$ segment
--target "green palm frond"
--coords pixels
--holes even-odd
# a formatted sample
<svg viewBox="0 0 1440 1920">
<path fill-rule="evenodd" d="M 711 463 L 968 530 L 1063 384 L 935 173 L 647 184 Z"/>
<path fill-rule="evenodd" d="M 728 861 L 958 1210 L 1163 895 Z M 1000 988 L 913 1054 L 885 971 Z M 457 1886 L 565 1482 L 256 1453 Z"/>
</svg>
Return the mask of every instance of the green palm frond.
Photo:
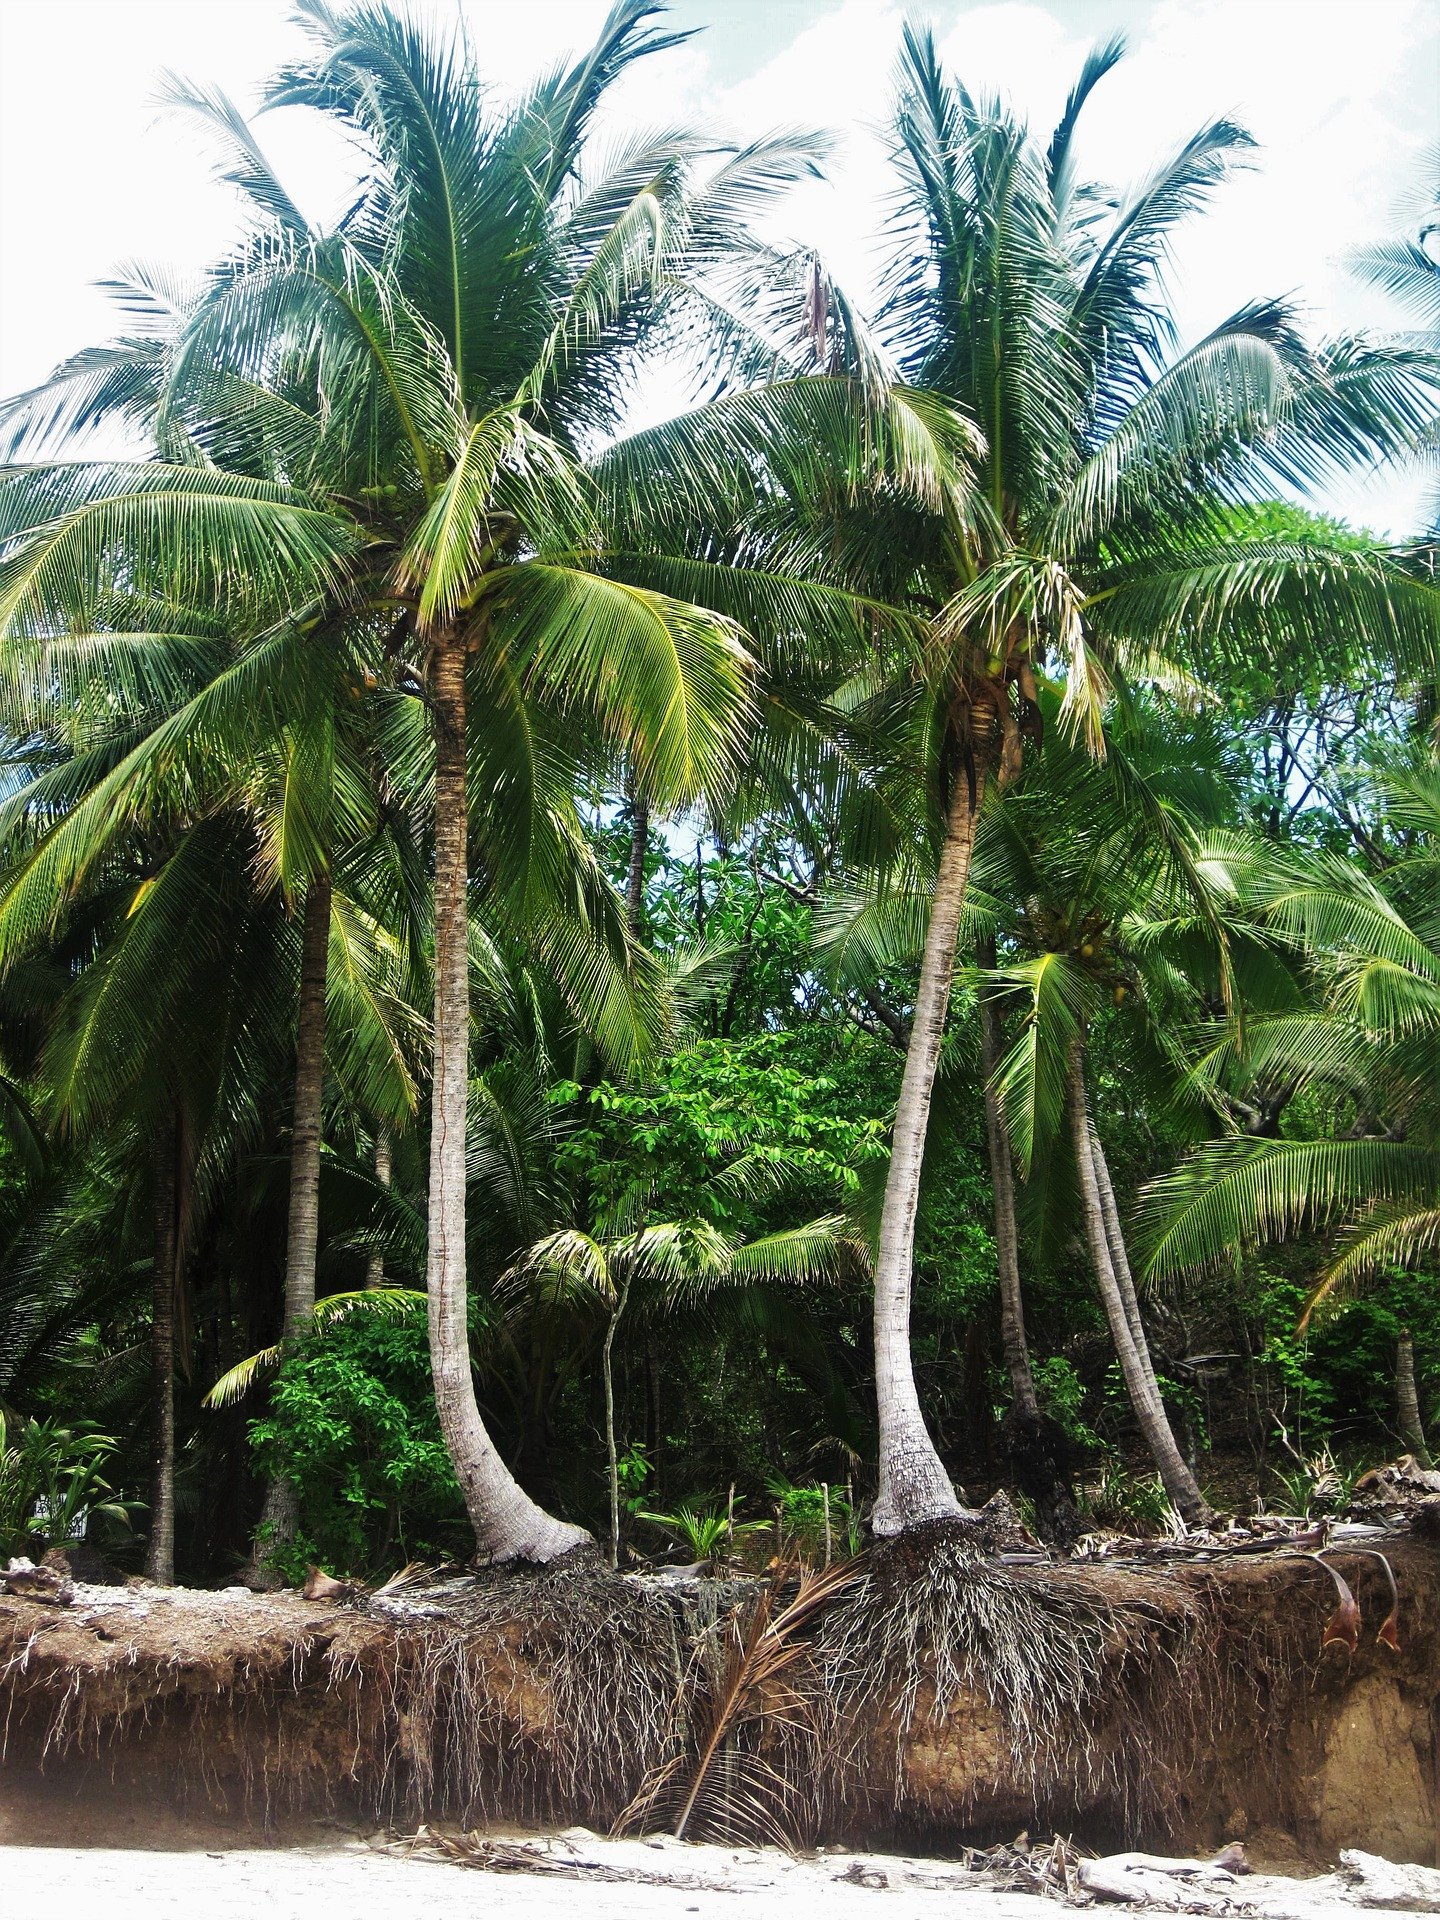
<svg viewBox="0 0 1440 1920">
<path fill-rule="evenodd" d="M 1218 460 L 1274 432 L 1287 413 L 1292 385 L 1282 358 L 1267 339 L 1242 332 L 1219 332 L 1169 365 L 1136 401 L 1069 483 L 1046 529 L 1060 551 L 1093 546 L 1143 506 L 1148 515 L 1169 495 L 1182 499 Z"/>
<path fill-rule="evenodd" d="M 663 804 L 683 804 L 703 793 L 722 791 L 738 763 L 749 717 L 751 660 L 739 628 L 722 616 L 647 589 L 550 562 L 533 561 L 495 572 L 486 608 L 494 630 L 527 675 L 553 690 L 564 707 L 592 715 L 628 754 L 647 789 Z"/>
<path fill-rule="evenodd" d="M 996 970 L 989 977 L 1007 998 L 1022 1005 L 1023 1023 L 1020 1034 L 1001 1063 L 997 1086 L 1006 1125 L 1019 1164 L 1027 1174 L 1047 1157 L 1063 1131 L 1072 1054 L 1082 1032 L 1092 990 L 1067 954 L 1052 952 Z"/>
<path fill-rule="evenodd" d="M 277 1344 L 260 1350 L 234 1365 L 218 1378 L 202 1400 L 202 1405 L 217 1410 L 234 1404 L 245 1397 L 258 1380 L 279 1366 L 281 1358 L 281 1347 Z"/>
<path fill-rule="evenodd" d="M 240 191 L 265 219 L 301 237 L 309 235 L 308 223 L 284 188 L 259 143 L 249 123 L 231 99 L 219 88 L 205 88 L 168 74 L 160 93 L 160 103 L 195 117 L 218 146 L 219 158 L 215 171 L 217 180 Z"/>
<path fill-rule="evenodd" d="M 208 812 L 234 784 L 235 774 L 267 740 L 271 701 L 304 709 L 306 690 L 322 662 L 290 629 L 284 629 L 252 645 L 90 785 L 76 790 L 74 803 L 50 821 L 31 849 L 0 877 L 0 955 L 12 953 L 52 931 L 75 893 L 136 827 L 187 811 Z M 22 809 L 28 800 L 23 788 L 15 803 Z"/>
<path fill-rule="evenodd" d="M 1256 539 L 1209 546 L 1202 544 L 1121 567 L 1111 582 L 1091 595 L 1085 610 L 1088 620 L 1106 628 L 1145 633 L 1156 646 L 1234 663 L 1253 660 L 1260 646 L 1275 660 L 1299 645 L 1324 650 L 1339 634 L 1378 660 L 1399 661 L 1407 672 L 1428 673 L 1440 651 L 1440 588 L 1406 573 L 1394 559 L 1373 551 Z M 1205 636 L 1198 649 L 1190 635 Z"/>
<path fill-rule="evenodd" d="M 1280 1237 L 1302 1226 L 1325 1226 L 1345 1212 L 1377 1202 L 1407 1200 L 1433 1191 L 1439 1170 L 1433 1149 L 1373 1138 L 1322 1140 L 1227 1139 L 1202 1145 L 1177 1171 L 1150 1184 L 1142 1215 L 1147 1274 L 1157 1280 L 1170 1280 L 1198 1267 L 1212 1266 L 1263 1237 Z"/>
<path fill-rule="evenodd" d="M 1342 1238 L 1339 1251 L 1325 1269 L 1320 1282 L 1309 1297 L 1298 1326 L 1303 1331 L 1314 1314 L 1363 1281 L 1395 1267 L 1414 1268 L 1440 1249 L 1440 1206 L 1433 1199 L 1428 1203 L 1396 1206 L 1370 1205 L 1355 1218 Z"/>
<path fill-rule="evenodd" d="M 336 1319 L 358 1312 L 389 1318 L 401 1316 L 424 1308 L 426 1295 L 420 1291 L 395 1287 L 380 1287 L 330 1294 L 317 1301 L 314 1310 L 314 1324 L 317 1330 Z M 201 1400 L 203 1406 L 215 1410 L 234 1404 L 244 1397 L 260 1377 L 279 1366 L 283 1356 L 281 1346 L 274 1345 L 247 1357 L 221 1375 Z"/>
<path fill-rule="evenodd" d="M 355 524 L 286 487 L 208 469 L 151 464 L 61 465 L 13 469 L 0 475 L 0 633 L 46 631 L 89 621 L 112 554 L 125 552 L 128 590 L 185 605 L 206 605 L 217 619 L 272 620 L 340 587 L 361 540 Z"/>
</svg>

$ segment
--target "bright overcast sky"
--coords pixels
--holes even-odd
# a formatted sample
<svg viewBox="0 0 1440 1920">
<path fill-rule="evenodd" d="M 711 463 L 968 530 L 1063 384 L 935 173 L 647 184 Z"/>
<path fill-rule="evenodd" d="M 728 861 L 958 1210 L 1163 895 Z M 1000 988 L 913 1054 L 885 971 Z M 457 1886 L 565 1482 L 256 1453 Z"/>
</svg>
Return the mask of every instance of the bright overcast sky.
<svg viewBox="0 0 1440 1920">
<path fill-rule="evenodd" d="M 946 0 L 911 7 L 889 0 L 675 0 L 676 23 L 708 30 L 633 73 L 617 106 L 629 120 L 659 126 L 694 117 L 740 136 L 793 125 L 830 127 L 842 137 L 828 184 L 798 193 L 785 218 L 791 237 L 818 245 L 843 283 L 865 293 L 887 176 L 878 139 L 904 13 L 932 20 L 945 58 L 972 88 L 1002 89 L 1034 123 L 1049 129 L 1088 45 L 1121 28 L 1131 55 L 1092 99 L 1082 157 L 1092 172 L 1121 185 L 1142 175 L 1202 120 L 1234 112 L 1261 142 L 1255 168 L 1223 189 L 1211 214 L 1185 231 L 1171 276 L 1183 332 L 1191 338 L 1251 298 L 1271 293 L 1299 295 L 1317 332 L 1395 326 L 1400 318 L 1346 272 L 1346 256 L 1393 225 L 1440 136 L 1440 7 L 1430 0 L 1010 0 L 995 5 Z M 196 269 L 236 232 L 236 201 L 212 182 L 194 132 L 154 105 L 164 70 L 223 88 L 248 107 L 263 76 L 297 45 L 288 0 L 0 0 L 0 394 L 36 383 L 60 357 L 110 332 L 107 304 L 92 284 L 117 264 L 136 259 Z M 418 0 L 440 18 L 462 9 L 494 80 L 507 87 L 586 43 L 605 14 L 607 0 Z M 289 113 L 261 121 L 262 136 L 302 205 L 319 214 L 338 204 L 336 154 Z M 1388 476 L 1331 503 L 1397 537 L 1418 525 L 1421 483 Z"/>
</svg>

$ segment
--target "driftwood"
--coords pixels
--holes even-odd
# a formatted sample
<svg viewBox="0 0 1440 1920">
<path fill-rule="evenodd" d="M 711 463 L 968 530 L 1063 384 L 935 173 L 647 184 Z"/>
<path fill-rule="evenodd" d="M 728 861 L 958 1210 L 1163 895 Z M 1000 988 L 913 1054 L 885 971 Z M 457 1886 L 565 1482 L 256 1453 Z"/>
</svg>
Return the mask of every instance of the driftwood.
<svg viewBox="0 0 1440 1920">
<path fill-rule="evenodd" d="M 1255 1911 L 1237 1884 L 1237 1873 L 1248 1872 L 1241 1849 L 1229 1848 L 1214 1861 L 1174 1860 L 1134 1852 L 1079 1862 L 1077 1878 L 1084 1892 L 1099 1901 L 1121 1903 L 1138 1910 L 1230 1914 Z M 1440 1915 L 1440 1871 L 1427 1867 L 1398 1864 L 1358 1850 L 1342 1851 L 1338 1874 L 1308 1884 L 1308 1891 L 1319 1897 L 1337 1896 L 1360 1911 Z M 1271 1897 L 1260 1910 L 1274 1915 L 1285 1911 Z M 1298 1904 L 1289 1911 L 1304 1912 L 1305 1883 L 1297 1888 Z"/>
<path fill-rule="evenodd" d="M 987 1893 L 1026 1892 L 1071 1909 L 1119 1905 L 1138 1912 L 1176 1912 L 1235 1920 L 1332 1920 L 1359 1912 L 1440 1913 L 1440 1871 L 1395 1864 L 1360 1851 L 1343 1853 L 1339 1872 L 1306 1881 L 1251 1874 L 1238 1842 L 1211 1860 L 1173 1859 L 1135 1851 L 1089 1860 L 1064 1838 L 1032 1846 L 1028 1834 L 989 1849 L 965 1849 L 962 1861 L 867 1854 L 830 1846 L 808 1857 L 762 1848 L 694 1844 L 667 1837 L 615 1840 L 581 1827 L 528 1839 L 422 1828 L 407 1840 L 377 1834 L 370 1844 L 388 1853 L 429 1855 L 481 1871 L 562 1877 L 576 1881 L 665 1888 L 677 1895 L 710 1892 L 767 1896 L 776 1911 L 819 1912 L 828 1887 L 861 1887 L 898 1893 L 935 1890 L 954 1896 L 956 1912 L 971 1913 Z"/>
</svg>

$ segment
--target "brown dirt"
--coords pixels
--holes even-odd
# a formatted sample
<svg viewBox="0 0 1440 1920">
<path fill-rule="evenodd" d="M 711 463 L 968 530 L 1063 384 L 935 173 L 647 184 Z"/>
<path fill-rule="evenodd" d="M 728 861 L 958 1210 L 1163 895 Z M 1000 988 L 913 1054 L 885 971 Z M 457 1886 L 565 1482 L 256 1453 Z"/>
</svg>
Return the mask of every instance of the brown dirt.
<svg viewBox="0 0 1440 1920">
<path fill-rule="evenodd" d="M 82 1588 L 71 1610 L 0 1597 L 0 1840 L 175 1844 L 224 1832 L 264 1843 L 326 1818 L 356 1827 L 417 1818 L 607 1826 L 668 1747 L 671 1705 L 690 1645 L 732 1593 L 697 1591 L 682 1602 L 627 1581 L 594 1575 L 478 1584 L 427 1617 L 412 1604 L 339 1606 L 286 1594 Z M 1401 1587 L 1400 1654 L 1373 1640 L 1389 1602 L 1375 1563 L 1344 1560 L 1366 1623 L 1354 1658 L 1319 1643 L 1334 1597 L 1314 1565 L 1279 1555 L 1151 1568 L 1073 1565 L 1017 1572 L 1042 1607 L 1094 1615 L 1097 1670 L 1080 1690 L 1083 1720 L 1018 1730 L 1014 1702 L 990 1698 L 974 1664 L 936 1709 L 936 1668 L 923 1660 L 910 1708 L 841 1689 L 814 1792 L 814 1836 L 946 1846 L 1034 1829 L 1070 1831 L 1103 1848 L 1124 1840 L 1189 1851 L 1244 1837 L 1262 1865 L 1331 1858 L 1342 1845 L 1440 1865 L 1440 1543 L 1405 1536 L 1386 1543 Z"/>
<path fill-rule="evenodd" d="M 1297 1860 L 1332 1861 L 1341 1847 L 1360 1847 L 1401 1861 L 1440 1865 L 1440 1552 L 1433 1543 L 1403 1536 L 1384 1543 L 1400 1587 L 1399 1654 L 1373 1637 L 1390 1604 L 1382 1572 L 1374 1562 L 1334 1555 L 1357 1594 L 1364 1624 L 1356 1654 L 1320 1642 L 1336 1599 L 1323 1574 L 1300 1557 L 1274 1555 L 1156 1569 L 1062 1567 L 1054 1572 L 1109 1612 L 1104 1673 L 1086 1739 L 1061 1728 L 1037 1779 L 1014 1767 L 1003 1715 L 977 1691 L 959 1700 L 935 1723 L 918 1717 L 903 1745 L 903 1789 L 891 1832 L 950 1842 L 977 1831 L 998 1838 L 1018 1825 L 1078 1832 L 1101 1848 L 1132 1844 L 1199 1852 L 1243 1838 L 1260 1864 L 1292 1869 Z"/>
</svg>

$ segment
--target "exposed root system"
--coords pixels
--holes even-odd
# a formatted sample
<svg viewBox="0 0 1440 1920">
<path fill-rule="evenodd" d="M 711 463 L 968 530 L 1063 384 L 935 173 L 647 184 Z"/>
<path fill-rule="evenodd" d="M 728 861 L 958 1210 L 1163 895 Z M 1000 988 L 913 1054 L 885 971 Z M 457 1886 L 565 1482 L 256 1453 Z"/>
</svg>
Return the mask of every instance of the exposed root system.
<svg viewBox="0 0 1440 1920">
<path fill-rule="evenodd" d="M 763 1800 L 763 1829 L 795 1839 L 979 1841 L 1030 1829 L 1080 1833 L 1095 1843 L 1208 1844 L 1276 1827 L 1317 1848 L 1349 1843 L 1428 1862 L 1434 1849 L 1435 1742 L 1440 1742 L 1440 1548 L 1417 1537 L 1387 1543 L 1401 1600 L 1394 1616 L 1386 1568 L 1361 1552 L 1332 1551 L 1359 1607 L 1356 1647 L 1321 1644 L 1334 1592 L 1302 1555 L 1155 1570 L 1080 1563 L 1005 1565 L 944 1528 L 881 1548 L 800 1606 L 796 1580 L 664 1582 L 621 1577 L 589 1565 L 413 1587 L 343 1603 L 281 1595 L 80 1588 L 69 1609 L 0 1595 L 0 1827 L 41 1772 L 62 1791 L 223 1808 L 248 1821 L 329 1809 L 353 1819 L 608 1827 L 628 1808 L 639 1825 L 738 1831 Z"/>
<path fill-rule="evenodd" d="M 614 1819 L 643 1771 L 659 1763 L 667 1748 L 671 1709 L 697 1625 L 682 1602 L 590 1565 L 540 1574 L 509 1574 L 482 1581 L 398 1633 L 381 1722 L 394 1747 L 382 1770 L 390 1813 L 444 1812 L 468 1823 L 500 1808 L 528 1823 L 565 1820 L 581 1807 L 593 1821 Z"/>
</svg>

